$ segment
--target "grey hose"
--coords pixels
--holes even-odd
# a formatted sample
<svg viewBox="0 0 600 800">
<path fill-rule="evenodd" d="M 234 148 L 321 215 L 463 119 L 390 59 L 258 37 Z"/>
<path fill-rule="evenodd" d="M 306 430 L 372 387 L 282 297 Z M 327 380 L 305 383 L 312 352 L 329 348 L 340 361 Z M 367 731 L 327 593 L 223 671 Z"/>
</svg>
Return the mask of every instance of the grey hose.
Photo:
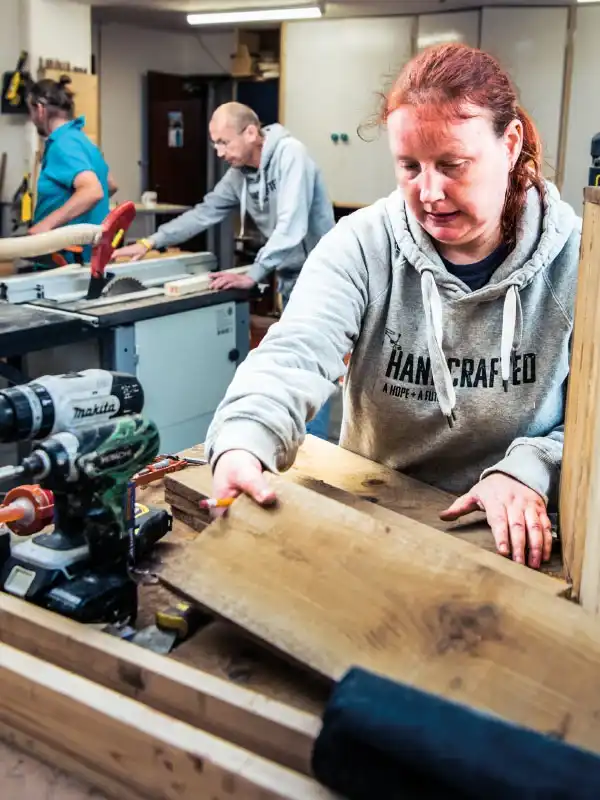
<svg viewBox="0 0 600 800">
<path fill-rule="evenodd" d="M 76 224 L 40 234 L 5 238 L 0 238 L 0 261 L 8 261 L 20 258 L 30 258 L 60 251 L 66 247 L 75 246 L 83 246 L 94 244 L 102 232 L 101 226 L 90 224 Z"/>
</svg>

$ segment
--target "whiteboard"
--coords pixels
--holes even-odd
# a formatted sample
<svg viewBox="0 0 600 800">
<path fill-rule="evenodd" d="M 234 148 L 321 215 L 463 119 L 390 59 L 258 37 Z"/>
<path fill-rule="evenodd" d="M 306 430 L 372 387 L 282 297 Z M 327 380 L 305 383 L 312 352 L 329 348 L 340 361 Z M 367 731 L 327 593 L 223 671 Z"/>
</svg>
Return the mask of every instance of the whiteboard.
<svg viewBox="0 0 600 800">
<path fill-rule="evenodd" d="M 522 106 L 533 118 L 541 135 L 544 147 L 545 173 L 548 177 L 553 177 L 557 162 L 562 99 L 568 11 L 566 7 L 506 8 L 483 8 L 482 16 L 481 47 L 494 55 L 509 72 L 518 89 Z"/>
<path fill-rule="evenodd" d="M 380 96 L 410 57 L 415 17 L 387 17 L 341 19 L 287 23 L 284 28 L 282 55 L 282 123 L 304 144 L 323 172 L 329 194 L 335 204 L 352 206 L 370 204 L 393 190 L 396 184 L 385 132 L 371 127 L 360 136 L 356 130 L 375 116 L 380 106 Z M 333 143 L 331 134 L 346 134 L 349 141 Z"/>
<path fill-rule="evenodd" d="M 563 198 L 572 205 L 578 214 L 582 214 L 583 188 L 588 182 L 588 170 L 591 165 L 590 146 L 592 137 L 600 131 L 600 51 L 598 45 L 598 31 L 600 31 L 600 6 L 590 6 L 577 9 L 574 55 L 566 146 L 565 176 L 562 191 Z"/>
<path fill-rule="evenodd" d="M 445 43 L 460 42 L 475 47 L 479 47 L 480 12 L 476 10 L 461 12 L 451 12 L 420 15 L 418 19 L 417 50 L 419 51 L 427 47 Z"/>
</svg>

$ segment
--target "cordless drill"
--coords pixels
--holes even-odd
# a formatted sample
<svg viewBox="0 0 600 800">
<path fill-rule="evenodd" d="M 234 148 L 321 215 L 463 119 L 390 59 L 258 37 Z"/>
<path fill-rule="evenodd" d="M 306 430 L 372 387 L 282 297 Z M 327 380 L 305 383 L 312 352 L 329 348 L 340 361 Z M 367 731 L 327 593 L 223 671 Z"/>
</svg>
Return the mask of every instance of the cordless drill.
<svg viewBox="0 0 600 800">
<path fill-rule="evenodd" d="M 0 443 L 42 439 L 54 433 L 76 429 L 93 421 L 99 424 L 114 418 L 143 411 L 144 393 L 140 382 L 136 377 L 128 374 L 95 369 L 90 369 L 56 376 L 49 375 L 38 378 L 26 384 L 8 388 L 0 391 Z"/>
<path fill-rule="evenodd" d="M 6 591 L 83 622 L 117 622 L 135 619 L 137 608 L 137 586 L 130 576 L 131 563 L 171 528 L 171 517 L 166 511 L 155 509 L 145 525 L 138 524 L 128 500 L 131 477 L 154 460 L 159 451 L 159 435 L 155 424 L 136 413 L 143 405 L 143 393 L 137 378 L 94 369 L 72 375 L 46 376 L 29 384 L 0 392 L 0 441 L 37 440 L 31 453 L 17 466 L 0 468 L 0 482 L 26 481 L 38 484 L 52 495 L 54 506 L 54 532 L 37 535 L 11 547 L 8 533 L 0 539 L 0 586 Z"/>
</svg>

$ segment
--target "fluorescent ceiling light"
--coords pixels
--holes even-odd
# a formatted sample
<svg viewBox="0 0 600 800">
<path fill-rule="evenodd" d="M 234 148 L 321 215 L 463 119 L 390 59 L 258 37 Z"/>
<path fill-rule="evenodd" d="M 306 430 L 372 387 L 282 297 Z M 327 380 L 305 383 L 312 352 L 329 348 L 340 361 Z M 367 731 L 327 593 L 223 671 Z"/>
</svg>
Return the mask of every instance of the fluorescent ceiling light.
<svg viewBox="0 0 600 800">
<path fill-rule="evenodd" d="M 191 14 L 187 16 L 187 20 L 190 25 L 225 25 L 239 23 L 285 21 L 321 18 L 322 14 L 321 9 L 317 6 L 312 7 L 272 9 L 208 13 Z"/>
<path fill-rule="evenodd" d="M 599 0 L 577 0 L 578 3 L 589 3 L 596 2 Z"/>
</svg>

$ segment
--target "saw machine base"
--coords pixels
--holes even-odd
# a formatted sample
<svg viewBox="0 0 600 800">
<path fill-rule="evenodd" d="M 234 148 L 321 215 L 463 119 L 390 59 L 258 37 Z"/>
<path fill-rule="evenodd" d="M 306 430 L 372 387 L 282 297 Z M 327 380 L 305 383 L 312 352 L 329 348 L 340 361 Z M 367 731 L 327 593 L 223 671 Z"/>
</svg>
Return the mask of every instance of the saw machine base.
<svg viewBox="0 0 600 800">
<path fill-rule="evenodd" d="M 204 438 L 210 421 L 235 372 L 249 351 L 249 297 L 247 292 L 238 290 L 212 292 L 205 289 L 179 297 L 166 296 L 163 287 L 166 282 L 205 275 L 217 269 L 216 257 L 207 251 L 111 265 L 108 270 L 113 276 L 97 299 L 87 299 L 89 267 L 72 266 L 10 277 L 0 282 L 0 295 L 16 318 L 30 319 L 40 317 L 58 322 L 55 326 L 47 325 L 37 338 L 32 329 L 20 331 L 17 323 L 5 334 L 0 327 L 0 357 L 21 357 L 24 377 L 31 379 L 48 372 L 49 366 L 58 373 L 93 367 L 127 372 L 138 376 L 145 387 L 149 413 L 159 426 L 162 448 L 173 453 Z M 54 341 L 51 334 L 53 328 L 61 329 L 61 339 Z"/>
</svg>

